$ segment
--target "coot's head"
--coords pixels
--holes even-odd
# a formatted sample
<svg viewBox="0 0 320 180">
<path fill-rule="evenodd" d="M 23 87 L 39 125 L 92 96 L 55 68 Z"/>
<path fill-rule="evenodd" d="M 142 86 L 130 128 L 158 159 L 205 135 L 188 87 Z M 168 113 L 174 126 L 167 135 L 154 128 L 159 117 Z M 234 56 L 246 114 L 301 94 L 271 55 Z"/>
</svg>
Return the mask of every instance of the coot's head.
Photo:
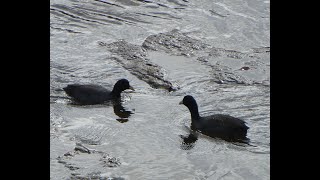
<svg viewBox="0 0 320 180">
<path fill-rule="evenodd" d="M 199 117 L 198 106 L 195 100 L 192 96 L 188 95 L 186 96 L 185 96 L 181 102 L 178 104 L 182 104 L 186 106 L 189 110 L 191 114 L 192 119 L 199 119 L 200 115 Z"/>
<path fill-rule="evenodd" d="M 197 106 L 197 104 L 194 98 L 190 95 L 186 95 L 183 99 L 179 104 L 182 104 L 188 107 Z"/>
<path fill-rule="evenodd" d="M 119 92 L 119 93 L 127 89 L 135 90 L 134 89 L 131 85 L 130 85 L 128 80 L 126 79 L 122 79 L 118 80 L 114 86 L 114 87 L 113 91 Z"/>
</svg>

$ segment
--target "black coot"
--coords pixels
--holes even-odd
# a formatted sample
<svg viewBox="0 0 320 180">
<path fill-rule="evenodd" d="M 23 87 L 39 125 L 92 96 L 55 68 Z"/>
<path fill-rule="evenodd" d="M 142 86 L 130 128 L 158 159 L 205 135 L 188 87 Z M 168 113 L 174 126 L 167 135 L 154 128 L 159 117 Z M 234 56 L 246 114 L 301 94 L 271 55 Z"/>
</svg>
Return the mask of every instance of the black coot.
<svg viewBox="0 0 320 180">
<path fill-rule="evenodd" d="M 72 84 L 65 87 L 63 89 L 66 93 L 69 96 L 78 104 L 84 105 L 101 104 L 105 102 L 105 101 L 117 99 L 121 97 L 121 92 L 127 89 L 131 89 L 134 90 L 130 85 L 128 80 L 126 79 L 119 79 L 114 86 L 112 91 L 110 91 L 102 86 L 89 84 L 89 85 Z"/>
<path fill-rule="evenodd" d="M 192 96 L 188 95 L 183 98 L 183 100 L 178 104 L 184 104 L 189 110 L 191 114 L 191 129 L 194 130 L 199 131 L 203 134 L 207 135 L 211 137 L 217 137 L 228 141 L 235 142 L 241 142 L 248 143 L 249 139 L 246 137 L 248 128 L 245 124 L 245 121 L 228 115 L 221 114 L 217 114 L 204 117 L 200 117 L 198 110 L 198 106 L 195 100 Z"/>
</svg>

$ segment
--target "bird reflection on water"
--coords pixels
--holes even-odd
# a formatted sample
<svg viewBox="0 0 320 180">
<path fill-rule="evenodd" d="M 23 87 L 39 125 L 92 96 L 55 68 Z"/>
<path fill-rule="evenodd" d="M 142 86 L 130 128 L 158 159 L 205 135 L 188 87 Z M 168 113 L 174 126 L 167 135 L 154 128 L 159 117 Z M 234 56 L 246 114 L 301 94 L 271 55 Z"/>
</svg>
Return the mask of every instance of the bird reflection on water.
<svg viewBox="0 0 320 180">
<path fill-rule="evenodd" d="M 125 107 L 123 107 L 121 100 L 117 100 L 112 102 L 113 103 L 113 107 L 115 115 L 116 115 L 120 118 L 115 119 L 119 122 L 122 123 L 128 122 L 128 118 L 129 118 L 133 112 L 129 110 L 126 110 Z"/>
<path fill-rule="evenodd" d="M 182 138 L 182 141 L 180 147 L 183 150 L 188 150 L 192 149 L 195 145 L 195 143 L 198 139 L 198 135 L 197 133 L 190 130 L 190 132 L 187 136 L 185 135 L 180 135 L 180 138 Z"/>
<path fill-rule="evenodd" d="M 91 106 L 98 107 L 105 106 L 105 105 L 109 106 L 113 106 L 113 108 L 114 114 L 118 116 L 120 118 L 116 118 L 117 121 L 121 123 L 124 123 L 129 121 L 129 119 L 128 118 L 132 115 L 130 114 L 134 114 L 131 110 L 127 110 L 122 104 L 122 103 L 121 99 L 118 99 L 106 102 L 104 104 L 92 105 L 85 105 L 72 101 L 71 98 L 65 98 L 70 100 L 69 104 L 73 106 L 83 107 L 87 106 L 93 107 Z"/>
</svg>

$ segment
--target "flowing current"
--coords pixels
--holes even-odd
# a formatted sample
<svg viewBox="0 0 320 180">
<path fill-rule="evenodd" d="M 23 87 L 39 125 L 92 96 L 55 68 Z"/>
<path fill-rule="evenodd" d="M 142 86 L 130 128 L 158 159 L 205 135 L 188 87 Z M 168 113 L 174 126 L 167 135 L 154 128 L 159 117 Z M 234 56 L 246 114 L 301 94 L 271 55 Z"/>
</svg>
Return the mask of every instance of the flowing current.
<svg viewBox="0 0 320 180">
<path fill-rule="evenodd" d="M 198 179 L 208 179 L 213 180 L 224 179 L 265 180 L 270 179 L 270 1 L 261 0 L 82 0 L 50 0 L 50 176 L 52 180 L 73 179 Z M 249 127 L 248 136 L 252 146 L 232 143 L 202 135 L 197 138 L 190 136 L 190 114 L 187 108 L 179 103 L 185 95 L 191 95 L 197 100 L 201 116 L 219 113 L 244 119 Z M 121 104 L 106 103 L 99 105 L 78 106 L 73 104 L 61 88 L 73 83 L 88 84 L 98 84 L 111 89 L 116 81 L 122 78 L 127 78 L 136 91 L 123 91 Z"/>
</svg>

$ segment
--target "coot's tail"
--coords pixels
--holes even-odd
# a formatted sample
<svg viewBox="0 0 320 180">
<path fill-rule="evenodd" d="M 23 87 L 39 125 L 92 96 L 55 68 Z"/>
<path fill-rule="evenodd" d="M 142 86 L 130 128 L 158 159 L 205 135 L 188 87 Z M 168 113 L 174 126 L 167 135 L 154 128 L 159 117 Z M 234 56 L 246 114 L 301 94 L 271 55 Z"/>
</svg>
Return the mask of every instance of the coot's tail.
<svg viewBox="0 0 320 180">
<path fill-rule="evenodd" d="M 258 147 L 256 146 L 251 144 L 251 142 L 249 138 L 243 138 L 245 139 L 240 139 L 236 140 L 233 144 L 238 145 L 241 145 L 237 143 L 245 144 L 249 146 Z M 238 144 L 235 144 L 236 143 Z"/>
<path fill-rule="evenodd" d="M 63 89 L 66 93 L 68 95 L 72 97 L 73 95 L 73 91 L 74 87 L 73 89 L 74 86 L 69 85 L 63 88 Z"/>
<path fill-rule="evenodd" d="M 250 141 L 250 139 L 246 137 L 242 139 L 239 139 L 239 142 L 244 143 L 249 145 Z"/>
<path fill-rule="evenodd" d="M 247 132 L 249 128 L 249 127 L 244 124 L 243 125 L 242 127 L 235 128 L 233 134 L 234 132 L 234 136 L 233 138 L 237 140 L 241 141 L 245 143 L 245 142 L 249 142 L 251 140 L 247 138 Z"/>
</svg>

